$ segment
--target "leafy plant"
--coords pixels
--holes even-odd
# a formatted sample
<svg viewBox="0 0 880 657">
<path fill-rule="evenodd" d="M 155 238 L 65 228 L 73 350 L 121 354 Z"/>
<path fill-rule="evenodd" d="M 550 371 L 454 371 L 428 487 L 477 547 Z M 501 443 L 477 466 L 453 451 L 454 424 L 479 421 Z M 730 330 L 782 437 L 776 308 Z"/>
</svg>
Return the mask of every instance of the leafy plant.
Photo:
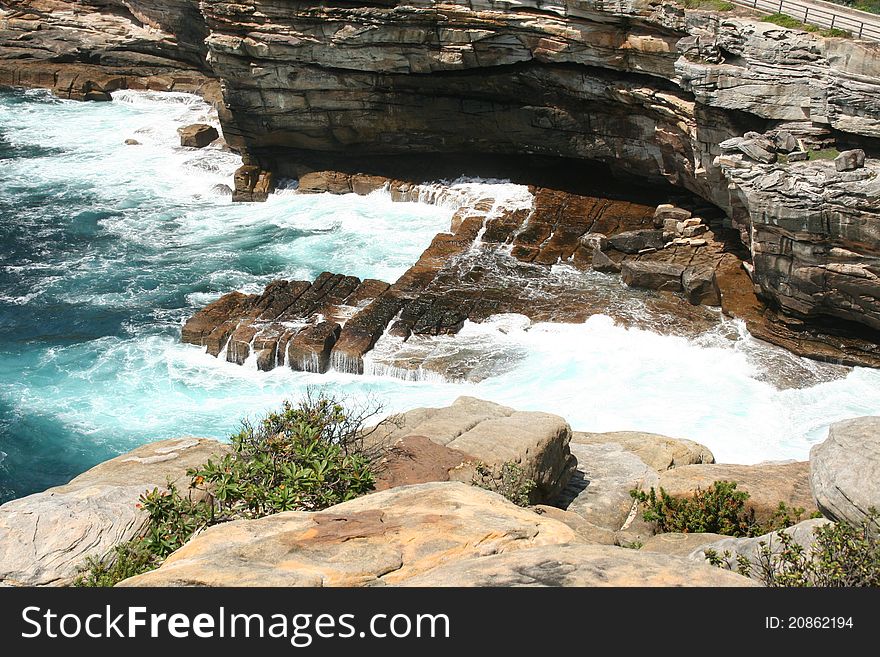
<svg viewBox="0 0 880 657">
<path fill-rule="evenodd" d="M 498 493 L 518 506 L 524 507 L 529 505 L 531 494 L 537 485 L 534 481 L 528 478 L 522 467 L 511 461 L 503 463 L 500 467 L 490 467 L 484 463 L 480 462 L 476 464 L 472 484 L 483 489 Z"/>
<path fill-rule="evenodd" d="M 207 526 L 235 519 L 260 517 L 288 510 L 315 511 L 352 499 L 374 488 L 372 464 L 379 452 L 365 448 L 364 443 L 370 432 L 363 429 L 364 422 L 381 409 L 351 411 L 332 398 L 309 392 L 297 406 L 285 400 L 280 411 L 270 413 L 255 424 L 244 420 L 241 430 L 231 437 L 232 451 L 217 461 L 212 460 L 187 472 L 190 479 L 189 491 L 182 495 L 173 483 L 163 490 L 156 489 L 141 496 L 139 506 L 148 513 L 145 529 L 139 537 L 116 547 L 107 559 L 87 559 L 75 584 L 79 586 L 111 586 L 121 580 L 157 568 L 166 557 Z"/>
<path fill-rule="evenodd" d="M 761 542 L 757 557 L 753 563 L 745 555 L 737 555 L 734 560 L 729 550 L 721 554 L 707 549 L 705 558 L 713 565 L 733 570 L 732 561 L 736 566 L 736 571 L 745 576 L 750 576 L 771 587 L 880 587 L 880 539 L 872 533 L 872 527 L 876 528 L 878 513 L 872 509 L 868 519 L 857 526 L 844 522 L 830 523 L 816 528 L 813 533 L 813 543 L 810 547 L 800 544 L 789 534 L 783 531 L 776 532 L 767 543 Z"/>
<path fill-rule="evenodd" d="M 761 21 L 775 24 L 785 28 L 796 29 L 819 34 L 826 37 L 851 37 L 852 35 L 848 31 L 836 28 L 822 28 L 816 25 L 802 22 L 795 18 L 783 13 L 776 13 L 761 17 Z"/>
<path fill-rule="evenodd" d="M 732 3 L 725 0 L 680 0 L 680 4 L 689 9 L 702 9 L 723 12 L 731 11 L 735 9 L 735 5 Z"/>
<path fill-rule="evenodd" d="M 663 488 L 657 493 L 653 487 L 647 492 L 636 490 L 629 492 L 635 501 L 644 507 L 643 520 L 655 523 L 658 533 L 676 532 L 687 533 L 714 533 L 742 537 L 758 536 L 773 530 L 790 526 L 799 521 L 804 513 L 803 509 L 789 509 L 782 501 L 773 516 L 767 523 L 761 523 L 756 520 L 754 509 L 746 505 L 750 495 L 746 492 L 737 490 L 736 482 L 716 481 L 705 490 L 698 488 L 691 498 L 678 498 L 670 496 Z"/>
</svg>

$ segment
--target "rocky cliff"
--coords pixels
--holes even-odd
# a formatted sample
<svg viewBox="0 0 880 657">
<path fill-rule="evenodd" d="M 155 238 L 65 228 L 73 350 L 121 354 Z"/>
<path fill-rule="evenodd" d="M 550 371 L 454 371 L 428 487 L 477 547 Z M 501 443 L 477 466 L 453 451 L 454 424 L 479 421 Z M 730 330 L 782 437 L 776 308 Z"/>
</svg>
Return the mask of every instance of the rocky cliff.
<svg viewBox="0 0 880 657">
<path fill-rule="evenodd" d="M 880 248 L 874 155 L 880 131 L 880 49 L 851 39 L 827 39 L 728 13 L 686 11 L 673 3 L 643 0 L 408 1 L 302 3 L 292 0 L 254 0 L 249 3 L 111 0 L 76 3 L 51 0 L 0 2 L 0 81 L 40 84 L 25 73 L 35 63 L 89 62 L 150 84 L 149 66 L 218 76 L 223 85 L 225 136 L 252 167 L 294 177 L 316 168 L 394 175 L 438 175 L 440 162 L 464 172 L 483 156 L 519 161 L 520 178 L 527 179 L 542 158 L 600 164 L 623 176 L 690 191 L 722 208 L 749 250 L 751 275 L 761 297 L 786 316 L 824 325 L 827 318 L 876 343 L 880 322 Z M 748 133 L 786 137 L 807 160 L 743 151 L 733 160 L 721 144 Z M 813 162 L 814 156 L 855 145 L 867 150 L 867 164 L 861 171 L 829 176 L 828 163 Z"/>
</svg>

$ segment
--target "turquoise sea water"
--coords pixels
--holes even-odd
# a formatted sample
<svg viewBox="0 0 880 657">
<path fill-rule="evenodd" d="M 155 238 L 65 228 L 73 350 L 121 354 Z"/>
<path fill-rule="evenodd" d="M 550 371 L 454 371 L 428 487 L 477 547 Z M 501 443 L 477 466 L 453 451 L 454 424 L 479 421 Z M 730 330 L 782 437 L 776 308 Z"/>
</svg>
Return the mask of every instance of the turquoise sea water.
<svg viewBox="0 0 880 657">
<path fill-rule="evenodd" d="M 436 233 L 448 227 L 452 209 L 423 204 L 393 202 L 381 193 L 365 197 L 280 193 L 264 204 L 234 204 L 214 187 L 230 183 L 238 157 L 218 149 L 194 151 L 177 147 L 176 127 L 215 118 L 201 100 L 181 94 L 118 93 L 113 103 L 93 104 L 59 101 L 42 92 L 0 92 L 0 502 L 62 483 L 91 465 L 149 440 L 185 434 L 224 437 L 244 415 L 259 414 L 314 383 L 357 398 L 370 393 L 390 410 L 448 403 L 461 394 L 472 394 L 522 408 L 558 412 L 582 430 L 644 429 L 691 438 L 709 444 L 720 460 L 744 462 L 805 457 L 811 443 L 823 438 L 831 420 L 880 412 L 880 373 L 857 368 L 845 376 L 753 341 L 735 322 L 693 341 L 619 327 L 602 315 L 576 326 L 531 325 L 515 317 L 467 327 L 456 340 L 503 363 L 502 373 L 475 384 L 437 380 L 403 381 L 374 368 L 374 376 L 310 375 L 280 369 L 267 374 L 223 362 L 178 342 L 181 322 L 198 307 L 232 289 L 256 292 L 275 277 L 312 278 L 324 270 L 394 281 L 415 260 Z M 808 373 L 809 386 L 781 391 L 766 379 L 766 370 L 783 366 Z M 596 277 L 596 285 L 619 285 L 607 277 Z M 448 349 L 451 343 L 438 339 L 433 348 Z M 138 139 L 140 146 L 123 145 L 126 138 Z"/>
</svg>

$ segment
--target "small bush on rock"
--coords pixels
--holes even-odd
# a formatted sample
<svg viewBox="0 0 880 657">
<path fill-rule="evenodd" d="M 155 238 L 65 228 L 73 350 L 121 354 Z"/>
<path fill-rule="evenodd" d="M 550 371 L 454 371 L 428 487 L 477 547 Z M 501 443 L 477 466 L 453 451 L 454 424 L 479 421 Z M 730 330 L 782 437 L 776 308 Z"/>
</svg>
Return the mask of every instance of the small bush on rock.
<svg viewBox="0 0 880 657">
<path fill-rule="evenodd" d="M 738 491 L 736 482 L 717 481 L 704 490 L 698 488 L 692 498 L 673 498 L 661 487 L 659 494 L 652 488 L 647 492 L 636 490 L 631 491 L 632 497 L 644 508 L 643 519 L 655 523 L 658 533 L 676 532 L 687 533 L 713 533 L 741 537 L 753 537 L 778 529 L 790 526 L 800 521 L 804 509 L 790 509 L 782 502 L 771 520 L 767 523 L 760 523 L 756 520 L 754 510 L 746 504 L 750 495 L 743 491 Z"/>
<path fill-rule="evenodd" d="M 78 586 L 111 586 L 121 580 L 156 568 L 169 555 L 206 527 L 233 519 L 261 517 L 288 510 L 316 511 L 352 499 L 374 489 L 374 480 L 371 465 L 377 455 L 364 448 L 364 422 L 380 411 L 378 407 L 354 413 L 332 398 L 310 393 L 297 405 L 285 401 L 280 411 L 271 413 L 255 424 L 245 421 L 240 431 L 232 437 L 232 452 L 215 462 L 211 460 L 187 473 L 191 480 L 189 491 L 182 495 L 172 483 L 164 490 L 155 489 L 141 496 L 140 505 L 148 514 L 146 529 L 140 537 L 116 547 L 107 560 L 90 559 L 83 565 L 82 574 L 74 583 Z"/>
<path fill-rule="evenodd" d="M 857 526 L 844 522 L 828 524 L 815 529 L 813 547 L 806 547 L 795 541 L 792 536 L 779 530 L 767 544 L 762 541 L 755 563 L 742 555 L 736 555 L 736 571 L 745 576 L 750 576 L 771 587 L 880 587 L 880 539 L 872 535 L 869 529 L 878 516 L 875 510 L 868 519 Z M 713 565 L 731 569 L 732 554 L 728 551 L 720 555 L 716 551 L 706 550 L 706 559 Z"/>
<path fill-rule="evenodd" d="M 536 487 L 536 483 L 527 477 L 522 467 L 511 461 L 503 463 L 500 467 L 491 467 L 481 462 L 476 464 L 472 481 L 473 485 L 499 494 L 518 506 L 525 507 L 529 505 L 531 493 Z"/>
</svg>

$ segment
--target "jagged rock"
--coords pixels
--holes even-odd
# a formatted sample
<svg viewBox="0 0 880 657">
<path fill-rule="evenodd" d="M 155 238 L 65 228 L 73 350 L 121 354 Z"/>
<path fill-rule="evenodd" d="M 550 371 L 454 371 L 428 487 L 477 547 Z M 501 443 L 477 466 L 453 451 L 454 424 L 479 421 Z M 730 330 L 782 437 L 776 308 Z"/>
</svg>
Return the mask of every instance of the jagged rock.
<svg viewBox="0 0 880 657">
<path fill-rule="evenodd" d="M 681 278 L 685 267 L 680 264 L 648 261 L 624 261 L 621 266 L 621 271 L 624 283 L 628 286 L 674 292 L 682 292 L 682 285 Z"/>
<path fill-rule="evenodd" d="M 588 248 L 598 251 L 604 251 L 608 249 L 609 245 L 607 236 L 601 233 L 596 233 L 590 232 L 582 236 L 578 241 L 579 244 Z"/>
<path fill-rule="evenodd" d="M 864 150 L 860 149 L 854 149 L 841 152 L 834 160 L 835 167 L 838 172 L 851 171 L 864 167 L 866 158 Z"/>
<path fill-rule="evenodd" d="M 796 137 L 786 130 L 778 130 L 773 136 L 773 142 L 778 152 L 789 153 L 798 150 L 799 145 Z"/>
<path fill-rule="evenodd" d="M 810 481 L 813 495 L 820 510 L 827 516 L 838 521 L 845 521 L 856 526 L 867 520 L 872 507 L 880 513 L 880 417 L 863 417 L 834 423 L 830 428 L 826 441 L 812 447 L 810 454 Z M 875 532 L 880 533 L 880 518 L 874 517 Z"/>
<path fill-rule="evenodd" d="M 197 148 L 203 148 L 219 138 L 219 133 L 215 127 L 205 124 L 193 124 L 178 129 L 178 133 L 180 137 L 180 143 L 182 147 Z"/>
<path fill-rule="evenodd" d="M 122 586 L 354 586 L 399 584 L 447 563 L 541 546 L 580 542 L 578 535 L 566 525 L 510 503 L 497 494 L 456 482 L 444 482 L 405 486 L 368 495 L 318 512 L 285 512 L 255 520 L 241 520 L 208 528 L 170 556 L 159 569 L 124 581 Z"/>
<path fill-rule="evenodd" d="M 294 370 L 319 373 L 325 373 L 329 367 L 330 353 L 340 334 L 341 328 L 339 323 L 325 321 L 299 331 L 288 343 L 287 352 L 287 363 Z"/>
<path fill-rule="evenodd" d="M 150 443 L 94 467 L 64 485 L 0 505 L 0 583 L 19 586 L 69 585 L 87 557 L 103 558 L 118 544 L 136 536 L 147 520 L 146 513 L 136 507 L 141 494 L 156 488 L 164 488 L 169 481 L 188 485 L 185 471 L 221 454 L 229 448 L 213 440 L 194 438 L 179 438 Z"/>
<path fill-rule="evenodd" d="M 688 267 L 684 269 L 681 278 L 682 287 L 686 297 L 691 304 L 717 306 L 721 306 L 721 296 L 714 268 L 703 266 L 698 267 Z"/>
<path fill-rule="evenodd" d="M 375 442 L 392 444 L 399 439 L 414 435 L 423 436 L 442 446 L 462 452 L 492 468 L 500 468 L 505 462 L 513 462 L 521 467 L 525 477 L 535 482 L 537 487 L 532 494 L 532 502 L 540 502 L 555 498 L 570 477 L 575 464 L 568 447 L 571 436 L 570 427 L 563 418 L 546 413 L 522 412 L 490 402 L 469 397 L 459 397 L 452 405 L 441 408 L 415 409 L 396 418 L 396 423 L 371 438 Z M 455 472 L 453 479 L 469 482 L 473 479 L 473 467 L 465 467 Z"/>
<path fill-rule="evenodd" d="M 787 155 L 789 162 L 796 162 L 807 161 L 809 158 L 809 154 L 804 151 L 793 151 Z"/>
<path fill-rule="evenodd" d="M 632 452 L 615 443 L 600 444 L 570 444 L 570 450 L 577 460 L 577 469 L 560 495 L 552 504 L 579 515 L 592 524 L 613 532 L 624 528 L 633 518 L 634 501 L 630 493 L 633 489 L 646 490 L 657 486 L 659 479 L 657 472 Z"/>
<path fill-rule="evenodd" d="M 234 175 L 234 191 L 232 197 L 233 202 L 262 202 L 267 200 L 268 196 L 274 189 L 274 177 L 272 173 L 253 165 L 244 165 L 238 168 Z"/>
<path fill-rule="evenodd" d="M 608 257 L 603 251 L 597 249 L 593 251 L 591 266 L 596 271 L 604 273 L 619 273 L 621 270 L 620 266 Z"/>
<path fill-rule="evenodd" d="M 400 585 L 429 587 L 446 586 L 467 587 L 490 586 L 573 586 L 580 587 L 603 586 L 661 587 L 670 586 L 745 586 L 754 585 L 750 580 L 735 573 L 683 558 L 611 546 L 609 545 L 578 545 L 537 547 L 518 551 L 449 563 L 410 579 L 403 581 Z"/>
<path fill-rule="evenodd" d="M 639 253 L 643 249 L 651 248 L 658 249 L 663 247 L 664 243 L 662 231 L 658 230 L 637 230 L 620 233 L 609 238 L 609 246 L 624 253 L 633 254 Z"/>
<path fill-rule="evenodd" d="M 711 551 L 726 564 L 729 570 L 739 572 L 739 563 L 737 557 L 743 557 L 750 562 L 749 576 L 757 581 L 762 582 L 762 564 L 765 560 L 762 555 L 763 547 L 768 547 L 775 556 L 783 550 L 783 544 L 775 532 L 752 538 L 721 537 L 717 540 L 700 545 L 689 556 L 691 560 L 702 562 L 706 560 L 707 551 Z M 815 542 L 815 530 L 829 524 L 829 520 L 823 518 L 805 520 L 791 527 L 782 530 L 792 538 L 795 543 L 803 547 L 808 555 Z"/>
<path fill-rule="evenodd" d="M 705 490 L 716 481 L 732 481 L 737 483 L 737 490 L 747 492 L 750 496 L 746 506 L 754 509 L 756 518 L 760 521 L 769 520 L 777 510 L 780 502 L 785 503 L 789 509 L 803 508 L 805 517 L 818 510 L 812 496 L 809 484 L 809 465 L 806 461 L 749 465 L 714 464 L 684 466 L 661 472 L 659 486 L 673 497 L 691 497 L 698 488 Z"/>
<path fill-rule="evenodd" d="M 690 440 L 674 438 L 652 433 L 629 431 L 620 431 L 616 432 L 598 433 L 573 432 L 571 444 L 587 445 L 618 444 L 625 450 L 633 453 L 657 472 L 684 465 L 716 463 L 711 451 L 706 447 Z"/>
<path fill-rule="evenodd" d="M 669 221 L 673 226 L 678 222 L 691 218 L 692 213 L 685 209 L 677 207 L 671 204 L 662 204 L 657 206 L 654 215 L 654 224 L 655 228 L 665 227 Z"/>
</svg>

